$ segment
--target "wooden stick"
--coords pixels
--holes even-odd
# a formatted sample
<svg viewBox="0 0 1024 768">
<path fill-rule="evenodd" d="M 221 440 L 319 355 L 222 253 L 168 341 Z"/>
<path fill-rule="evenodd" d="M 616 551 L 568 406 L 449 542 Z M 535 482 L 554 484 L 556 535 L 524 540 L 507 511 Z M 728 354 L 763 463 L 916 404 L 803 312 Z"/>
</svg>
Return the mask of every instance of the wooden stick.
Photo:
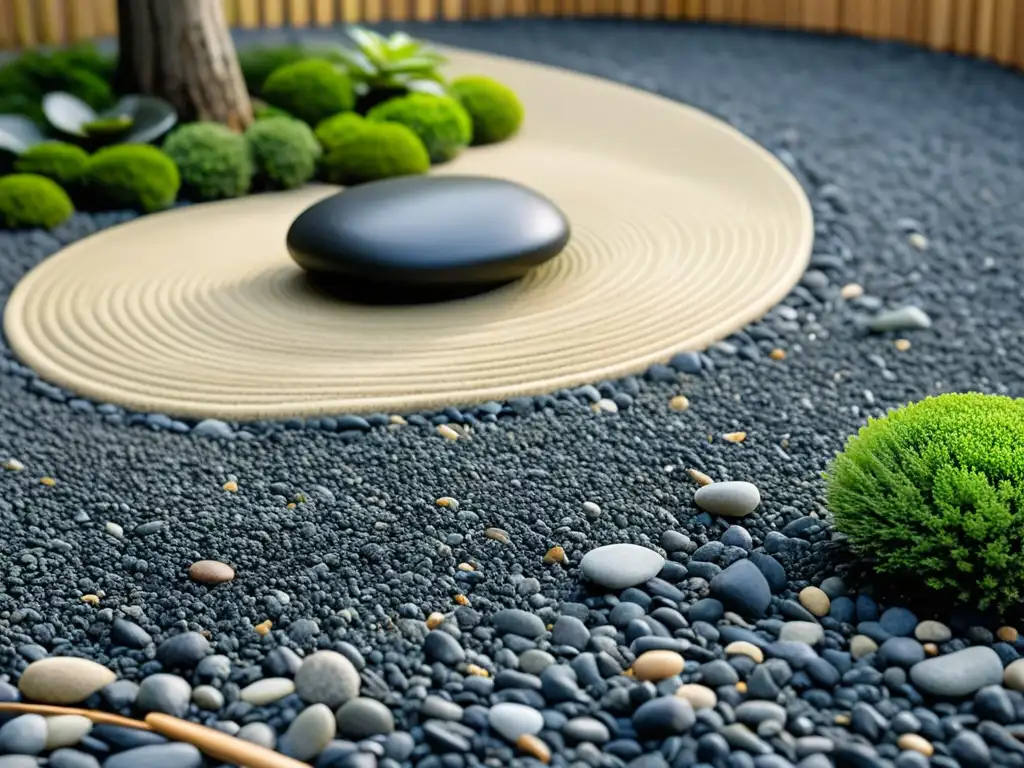
<svg viewBox="0 0 1024 768">
<path fill-rule="evenodd" d="M 0 712 L 5 711 L 26 714 L 37 714 L 45 716 L 78 715 L 86 717 L 94 723 L 113 725 L 147 731 L 152 730 L 149 725 L 144 722 L 101 711 L 81 709 L 59 706 L 43 705 L 14 702 L 12 703 L 0 703 Z"/>
</svg>

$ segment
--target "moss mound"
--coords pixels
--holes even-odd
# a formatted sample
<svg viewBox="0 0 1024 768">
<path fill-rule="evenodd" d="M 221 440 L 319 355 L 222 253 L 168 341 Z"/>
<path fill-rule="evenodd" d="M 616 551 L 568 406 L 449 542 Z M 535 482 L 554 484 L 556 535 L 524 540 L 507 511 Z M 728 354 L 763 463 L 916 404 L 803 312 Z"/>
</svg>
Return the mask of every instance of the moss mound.
<svg viewBox="0 0 1024 768">
<path fill-rule="evenodd" d="M 355 100 L 352 83 L 344 69 L 324 59 L 310 59 L 286 65 L 273 71 L 266 81 L 261 95 L 267 103 L 300 119 L 312 126 L 332 115 L 352 110 Z"/>
<path fill-rule="evenodd" d="M 847 534 L 853 546 L 872 558 L 878 571 L 922 578 L 929 587 L 954 592 L 958 598 L 979 606 L 1006 609 L 1019 605 L 1024 594 L 1024 449 L 1024 400 L 972 393 L 940 395 L 907 406 L 866 424 L 832 463 L 827 476 L 827 499 L 838 529 Z"/>
<path fill-rule="evenodd" d="M 255 184 L 262 189 L 290 189 L 300 186 L 314 177 L 318 160 L 321 155 L 321 147 L 310 127 L 304 123 L 289 117 L 270 117 L 251 124 L 246 134 L 256 171 Z"/>
<path fill-rule="evenodd" d="M 249 147 L 244 137 L 217 123 L 201 122 L 184 125 L 175 131 L 164 141 L 163 150 L 179 169 L 183 193 L 189 199 L 195 201 L 209 201 L 239 197 L 247 193 L 251 186 L 254 170 Z"/>
<path fill-rule="evenodd" d="M 15 160 L 15 170 L 22 173 L 44 176 L 67 188 L 75 184 L 87 165 L 90 155 L 81 147 L 63 142 L 53 141 L 43 143 L 30 148 Z"/>
<path fill-rule="evenodd" d="M 67 193 L 53 180 L 39 175 L 23 173 L 10 175 L 0 178 L 0 222 L 6 228 L 29 227 L 43 227 L 50 229 L 67 220 L 74 212 L 74 207 Z"/>
<path fill-rule="evenodd" d="M 163 151 L 148 145 L 125 144 L 101 149 L 91 156 L 80 178 L 83 191 L 98 206 L 114 209 L 131 208 L 145 212 L 151 212 L 168 208 L 175 201 L 180 185 L 180 175 L 174 162 Z"/>
<path fill-rule="evenodd" d="M 463 106 L 472 120 L 472 144 L 483 145 L 509 140 L 519 129 L 524 117 L 524 108 L 521 101 L 512 89 L 493 79 L 483 76 L 465 76 L 452 82 L 450 89 L 451 93 Z"/>
<path fill-rule="evenodd" d="M 342 113 L 328 118 L 317 125 L 315 131 L 315 136 L 326 152 L 333 150 L 339 143 L 344 141 L 357 131 L 364 129 L 366 125 L 365 119 L 354 113 Z"/>
<path fill-rule="evenodd" d="M 406 126 L 418 136 L 426 148 L 432 163 L 440 163 L 453 159 L 472 140 L 472 120 L 459 102 L 452 98 L 423 93 L 415 93 L 387 101 L 370 110 L 367 116 L 370 121 L 396 123 Z"/>
<path fill-rule="evenodd" d="M 240 67 L 249 93 L 255 96 L 260 96 L 264 85 L 271 74 L 276 70 L 282 67 L 306 59 L 307 55 L 300 46 L 259 46 L 239 50 L 238 55 Z"/>
<path fill-rule="evenodd" d="M 403 125 L 385 123 L 375 124 L 356 118 L 357 124 L 353 123 L 346 134 L 337 136 L 332 148 L 327 151 L 322 163 L 325 179 L 332 183 L 351 185 L 387 178 L 425 173 L 429 170 L 430 162 L 426 149 L 416 135 Z"/>
</svg>

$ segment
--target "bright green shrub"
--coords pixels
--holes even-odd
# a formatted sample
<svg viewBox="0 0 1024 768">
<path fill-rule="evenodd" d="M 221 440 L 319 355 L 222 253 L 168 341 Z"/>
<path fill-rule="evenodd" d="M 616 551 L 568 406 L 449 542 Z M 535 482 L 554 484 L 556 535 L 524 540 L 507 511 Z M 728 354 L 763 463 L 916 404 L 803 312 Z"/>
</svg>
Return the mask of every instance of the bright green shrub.
<svg viewBox="0 0 1024 768">
<path fill-rule="evenodd" d="M 358 114 L 349 112 L 332 116 L 320 122 L 315 128 L 315 136 L 324 149 L 328 152 L 335 148 L 338 144 L 350 137 L 353 133 L 366 127 L 366 120 Z"/>
<path fill-rule="evenodd" d="M 263 89 L 262 96 L 266 102 L 304 121 L 312 126 L 331 115 L 353 109 L 355 99 L 351 81 L 344 68 L 323 59 L 310 59 L 286 65 L 275 70 L 268 78 Z"/>
<path fill-rule="evenodd" d="M 164 142 L 163 149 L 177 167 L 180 174 L 183 195 L 188 199 L 196 202 L 217 200 L 238 197 L 247 193 L 251 186 L 254 170 L 251 154 L 245 137 L 218 123 L 208 122 L 198 122 L 184 125 L 174 131 Z"/>
<path fill-rule="evenodd" d="M 452 159 L 472 140 L 472 122 L 464 108 L 453 98 L 421 93 L 414 93 L 387 101 L 370 110 L 367 116 L 370 121 L 399 123 L 411 129 L 423 142 L 432 163 L 441 163 Z"/>
<path fill-rule="evenodd" d="M 328 151 L 322 162 L 325 179 L 330 182 L 345 185 L 352 185 L 387 178 L 426 173 L 431 165 L 424 145 L 411 130 L 402 125 L 385 123 L 367 124 L 338 138 L 332 149 Z"/>
<path fill-rule="evenodd" d="M 276 70 L 282 67 L 305 59 L 307 55 L 301 47 L 292 45 L 283 46 L 261 46 L 243 49 L 238 52 L 239 63 L 248 91 L 255 96 L 260 96 L 264 85 L 271 74 Z"/>
<path fill-rule="evenodd" d="M 42 143 L 28 149 L 15 161 L 15 170 L 21 173 L 34 174 L 44 176 L 67 188 L 74 185 L 89 161 L 89 155 L 85 150 L 78 146 L 63 142 L 52 141 Z"/>
<path fill-rule="evenodd" d="M 107 73 L 113 70 L 104 69 L 104 58 L 87 47 L 81 47 L 70 50 L 47 53 L 29 50 L 0 67 L 0 114 L 24 114 L 44 126 L 46 121 L 41 108 L 42 97 L 47 93 L 57 91 L 68 92 L 84 101 L 96 110 L 101 110 L 113 105 L 114 98 Z"/>
<path fill-rule="evenodd" d="M 907 406 L 870 422 L 848 441 L 844 451 L 836 457 L 827 474 L 827 499 L 837 528 L 848 536 L 851 544 L 872 559 L 879 572 L 912 575 L 935 589 L 945 589 L 981 607 L 1017 608 L 1024 596 L 1024 432 L 1024 400 L 972 393 L 940 395 Z"/>
<path fill-rule="evenodd" d="M 74 212 L 74 207 L 67 193 L 55 182 L 42 176 L 31 174 L 14 174 L 0 178 L 0 224 L 7 228 L 26 227 L 43 227 L 50 229 L 67 220 Z"/>
<path fill-rule="evenodd" d="M 524 108 L 518 96 L 508 87 L 494 79 L 483 76 L 466 76 L 457 79 L 451 83 L 450 91 L 466 110 L 472 121 L 472 140 L 474 145 L 490 144 L 506 140 L 515 134 L 519 129 L 524 117 Z"/>
<path fill-rule="evenodd" d="M 84 193 L 95 206 L 110 208 L 131 208 L 147 212 L 165 209 L 172 205 L 176 198 L 180 185 L 180 176 L 174 161 L 159 149 L 149 145 L 123 144 L 101 149 L 91 156 L 79 181 Z"/>
<path fill-rule="evenodd" d="M 305 123 L 289 117 L 273 117 L 252 123 L 246 134 L 256 171 L 256 184 L 262 189 L 290 189 L 300 186 L 314 177 L 322 150 L 311 128 Z"/>
</svg>

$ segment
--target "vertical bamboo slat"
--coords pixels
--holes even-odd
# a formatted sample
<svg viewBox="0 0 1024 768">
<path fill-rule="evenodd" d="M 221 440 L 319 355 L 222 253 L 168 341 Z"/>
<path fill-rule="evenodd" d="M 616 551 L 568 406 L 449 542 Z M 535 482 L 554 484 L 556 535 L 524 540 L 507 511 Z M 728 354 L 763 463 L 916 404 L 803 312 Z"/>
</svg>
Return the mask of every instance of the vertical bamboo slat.
<svg viewBox="0 0 1024 768">
<path fill-rule="evenodd" d="M 803 0 L 785 0 L 783 11 L 784 15 L 783 22 L 784 26 L 788 29 L 795 29 L 801 26 L 803 19 Z"/>
<path fill-rule="evenodd" d="M 932 0 L 933 5 L 931 21 L 929 25 L 929 46 L 936 50 L 947 50 L 952 46 L 953 34 L 953 0 Z"/>
<path fill-rule="evenodd" d="M 957 53 L 968 54 L 972 53 L 975 40 L 975 0 L 955 0 L 954 4 L 955 14 L 953 24 L 953 48 Z"/>
<path fill-rule="evenodd" d="M 820 8 L 822 31 L 835 33 L 840 29 L 842 16 L 842 4 L 841 0 L 818 0 Z"/>
<path fill-rule="evenodd" d="M 305 28 L 310 26 L 311 14 L 310 0 L 288 0 L 288 23 L 291 28 Z"/>
<path fill-rule="evenodd" d="M 724 11 L 724 20 L 730 23 L 739 24 L 745 23 L 746 19 L 746 3 L 742 0 L 726 0 Z M 753 0 L 754 3 L 760 0 Z"/>
<path fill-rule="evenodd" d="M 0 49 L 11 49 L 16 48 L 15 25 L 11 0 L 0 0 Z"/>
<path fill-rule="evenodd" d="M 284 6 L 281 0 L 261 0 L 261 6 L 260 15 L 263 28 L 276 29 L 284 26 Z"/>
<path fill-rule="evenodd" d="M 875 0 L 874 17 L 871 23 L 872 31 L 872 35 L 881 39 L 888 40 L 893 38 L 893 22 L 892 18 L 893 10 L 893 0 Z"/>
<path fill-rule="evenodd" d="M 683 0 L 664 0 L 664 17 L 669 20 L 678 20 L 684 17 L 684 4 Z M 590 0 L 581 0 L 581 15 L 590 15 L 583 11 L 583 7 L 586 2 L 590 2 Z"/>
<path fill-rule="evenodd" d="M 53 45 L 65 42 L 65 18 L 63 12 L 63 4 L 61 0 L 37 0 L 36 9 L 38 13 L 37 24 L 37 37 L 44 44 Z M 6 24 L 6 19 L 0 18 L 0 23 Z"/>
<path fill-rule="evenodd" d="M 508 12 L 508 4 L 507 0 L 487 0 L 487 16 L 490 18 L 503 18 L 507 16 Z"/>
<path fill-rule="evenodd" d="M 890 19 L 890 25 L 891 35 L 893 39 L 901 41 L 907 41 L 911 34 L 910 24 L 911 8 L 911 0 L 891 0 Z"/>
<path fill-rule="evenodd" d="M 995 0 L 977 0 L 975 15 L 976 24 L 975 29 L 974 51 L 977 56 L 990 59 L 994 54 L 994 28 L 996 4 Z"/>
<path fill-rule="evenodd" d="M 1014 36 L 1015 44 L 1014 63 L 1019 67 L 1024 69 L 1024 4 L 1017 0 L 1016 15 L 1016 22 L 1014 26 Z"/>
<path fill-rule="evenodd" d="M 235 0 L 222 0 L 223 11 L 226 21 L 231 28 L 237 25 L 237 8 Z"/>
<path fill-rule="evenodd" d="M 661 9 L 659 0 L 641 0 L 640 5 L 640 14 L 641 18 L 650 19 L 658 18 L 661 13 Z M 563 5 L 571 6 L 573 0 L 560 0 L 560 7 Z M 570 13 L 565 15 L 571 15 L 571 11 Z"/>
<path fill-rule="evenodd" d="M 994 56 L 999 63 L 1008 64 L 1013 62 L 1015 43 L 1022 44 L 1019 38 L 1015 38 L 1015 28 L 1018 0 L 998 0 L 995 15 L 995 29 Z"/>
<path fill-rule="evenodd" d="M 692 20 L 704 20 L 706 9 L 705 0 L 683 0 L 683 17 Z"/>
<path fill-rule="evenodd" d="M 363 20 L 363 14 L 361 0 L 340 0 L 340 9 L 339 20 L 346 24 L 357 24 Z"/>
<path fill-rule="evenodd" d="M 247 29 L 257 28 L 260 24 L 260 17 L 258 0 L 238 0 L 238 23 L 240 27 Z"/>
<path fill-rule="evenodd" d="M 379 23 L 383 18 L 383 4 L 382 0 L 363 0 L 362 9 L 362 15 L 356 20 L 372 24 Z"/>
<path fill-rule="evenodd" d="M 708 22 L 717 23 L 725 22 L 727 14 L 726 0 L 706 0 L 704 10 L 704 17 Z"/>
<path fill-rule="evenodd" d="M 19 45 L 23 47 L 29 47 L 37 44 L 34 17 L 34 8 L 30 0 L 14 0 L 13 8 L 14 24 L 14 31 Z"/>
<path fill-rule="evenodd" d="M 116 35 L 117 31 L 117 15 L 116 0 L 94 0 L 95 35 L 102 37 Z"/>
<path fill-rule="evenodd" d="M 442 18 L 445 20 L 460 20 L 463 15 L 463 7 L 462 0 L 442 0 Z"/>
<path fill-rule="evenodd" d="M 335 0 L 314 0 L 313 11 L 313 18 L 316 25 L 322 27 L 334 26 L 336 15 Z"/>
</svg>

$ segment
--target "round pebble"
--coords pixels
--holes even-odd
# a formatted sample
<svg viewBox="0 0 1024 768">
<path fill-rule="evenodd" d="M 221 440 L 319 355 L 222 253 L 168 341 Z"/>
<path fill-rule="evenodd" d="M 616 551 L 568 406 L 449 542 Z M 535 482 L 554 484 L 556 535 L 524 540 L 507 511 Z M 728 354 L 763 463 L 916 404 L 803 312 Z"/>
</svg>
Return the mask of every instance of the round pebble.
<svg viewBox="0 0 1024 768">
<path fill-rule="evenodd" d="M 650 549 L 627 543 L 621 543 L 599 547 L 586 553 L 580 562 L 580 568 L 585 578 L 603 587 L 614 590 L 620 590 L 643 583 L 655 577 L 661 570 L 665 562 L 662 556 Z"/>
<path fill-rule="evenodd" d="M 926 620 L 919 623 L 915 628 L 914 635 L 919 641 L 939 644 L 947 642 L 952 638 L 952 633 L 949 627 L 940 622 L 932 620 Z"/>
<path fill-rule="evenodd" d="M 904 733 L 897 740 L 897 746 L 902 750 L 907 750 L 914 751 L 929 757 L 933 755 L 935 750 L 932 744 L 920 735 L 912 733 Z"/>
<path fill-rule="evenodd" d="M 25 699 L 45 704 L 60 705 L 78 704 L 116 679 L 115 674 L 105 667 L 95 662 L 84 659 L 71 657 L 51 657 L 32 662 L 21 675 L 18 684 L 19 691 Z"/>
<path fill-rule="evenodd" d="M 815 616 L 820 618 L 828 615 L 830 611 L 831 602 L 827 594 L 819 588 L 814 586 L 808 586 L 801 591 L 798 596 L 800 604 Z"/>
<path fill-rule="evenodd" d="M 327 705 L 322 703 L 315 703 L 301 711 L 291 723 L 286 731 L 277 741 L 277 751 L 301 761 L 308 761 L 320 754 L 335 736 L 337 727 L 335 715 Z"/>
<path fill-rule="evenodd" d="M 658 681 L 681 674 L 685 664 L 683 657 L 677 653 L 665 650 L 651 650 L 640 655 L 633 664 L 634 675 L 637 679 L 649 681 Z"/>
<path fill-rule="evenodd" d="M 750 642 L 737 640 L 730 643 L 723 649 L 727 656 L 732 655 L 743 655 L 749 657 L 759 664 L 764 661 L 764 653 L 759 647 Z"/>
<path fill-rule="evenodd" d="M 694 494 L 694 501 L 696 505 L 705 511 L 718 516 L 735 518 L 744 517 L 753 512 L 760 503 L 761 499 L 759 489 L 750 482 L 742 481 L 725 481 L 703 486 L 697 489 Z"/>
<path fill-rule="evenodd" d="M 258 706 L 265 706 L 288 696 L 295 692 L 296 688 L 294 682 L 286 678 L 274 677 L 259 680 L 242 689 L 240 693 L 240 700 Z"/>
<path fill-rule="evenodd" d="M 395 728 L 394 718 L 390 709 L 383 703 L 370 698 L 360 697 L 348 701 L 337 710 L 336 716 L 337 732 L 347 738 L 358 740 L 378 735 L 391 733 Z"/>
<path fill-rule="evenodd" d="M 992 648 L 984 646 L 974 646 L 954 653 L 927 659 L 916 664 L 910 668 L 910 678 L 915 687 L 929 695 L 943 697 L 961 697 L 970 695 L 988 685 L 998 684 L 1003 680 L 1004 672 L 999 657 Z"/>
<path fill-rule="evenodd" d="M 46 724 L 47 731 L 45 749 L 49 751 L 77 745 L 92 729 L 92 722 L 86 717 L 79 715 L 62 715 L 46 718 Z"/>
<path fill-rule="evenodd" d="M 509 742 L 514 743 L 524 734 L 537 735 L 544 727 L 544 719 L 540 712 L 534 708 L 513 702 L 499 702 L 491 707 L 488 713 L 488 721 L 490 728 L 499 734 Z"/>
<path fill-rule="evenodd" d="M 334 651 L 325 650 L 315 652 L 304 660 L 296 673 L 294 678 L 295 690 L 304 701 L 311 704 L 322 703 L 334 710 L 347 701 L 359 695 L 361 684 L 359 674 L 350 660 L 343 655 Z"/>
<path fill-rule="evenodd" d="M 194 582 L 206 585 L 216 585 L 232 581 L 235 577 L 235 570 L 223 562 L 211 560 L 200 560 L 191 564 L 188 570 L 189 578 Z"/>
<path fill-rule="evenodd" d="M 705 686 L 697 684 L 686 684 L 681 686 L 675 693 L 675 695 L 687 700 L 695 710 L 708 709 L 713 709 L 717 703 L 717 696 L 713 690 Z"/>
</svg>

